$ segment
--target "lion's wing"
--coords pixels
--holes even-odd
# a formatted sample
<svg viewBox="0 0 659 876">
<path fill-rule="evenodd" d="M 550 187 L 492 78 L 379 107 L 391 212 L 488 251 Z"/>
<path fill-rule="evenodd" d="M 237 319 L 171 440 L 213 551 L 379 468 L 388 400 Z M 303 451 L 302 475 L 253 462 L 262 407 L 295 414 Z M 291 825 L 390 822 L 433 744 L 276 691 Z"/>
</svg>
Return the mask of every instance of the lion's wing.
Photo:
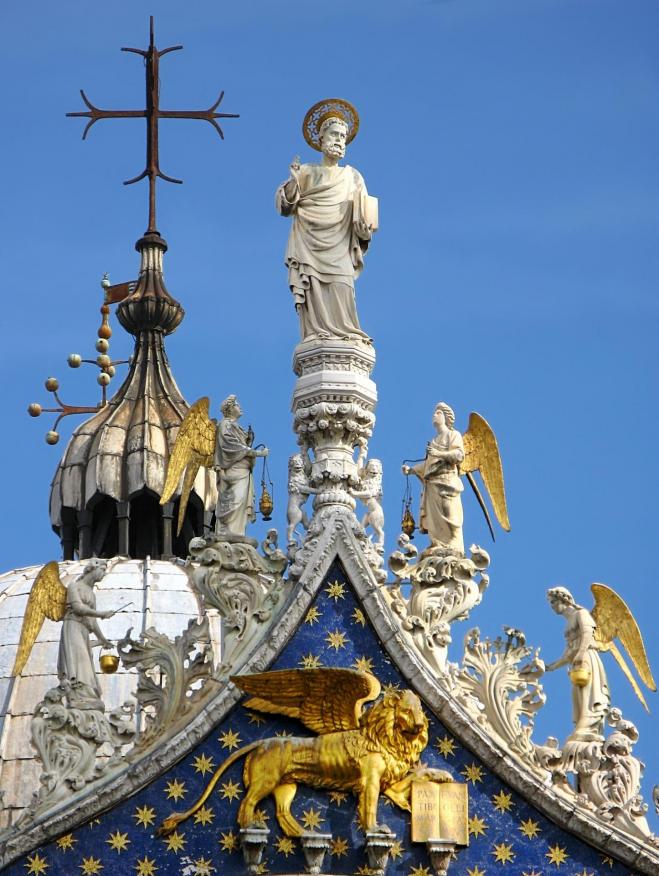
<svg viewBox="0 0 659 876">
<path fill-rule="evenodd" d="M 231 680 L 243 690 L 253 696 L 244 704 L 248 708 L 269 713 L 282 714 L 299 719 L 312 730 L 320 734 L 358 728 L 364 703 L 377 699 L 380 692 L 380 682 L 370 673 L 348 669 L 320 668 L 304 670 L 283 670 L 267 672 L 254 675 L 232 676 Z"/>
</svg>

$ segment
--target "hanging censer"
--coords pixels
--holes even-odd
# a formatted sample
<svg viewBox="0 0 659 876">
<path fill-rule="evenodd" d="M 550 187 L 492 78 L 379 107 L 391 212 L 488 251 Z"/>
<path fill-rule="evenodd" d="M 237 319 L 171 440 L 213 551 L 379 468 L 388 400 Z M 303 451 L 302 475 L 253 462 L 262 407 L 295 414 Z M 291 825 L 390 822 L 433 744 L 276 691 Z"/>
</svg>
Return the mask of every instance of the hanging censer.
<svg viewBox="0 0 659 876">
<path fill-rule="evenodd" d="M 274 508 L 274 504 L 272 496 L 273 492 L 273 484 L 270 477 L 266 459 L 264 455 L 261 482 L 261 493 L 259 501 L 259 510 L 262 515 L 263 520 L 267 522 L 271 520 L 271 516 Z"/>
<path fill-rule="evenodd" d="M 401 525 L 402 532 L 413 540 L 416 527 L 416 523 L 411 510 L 412 498 L 412 494 L 409 477 L 409 474 L 406 474 L 406 483 L 402 506 L 403 506 L 403 511 Z"/>
</svg>

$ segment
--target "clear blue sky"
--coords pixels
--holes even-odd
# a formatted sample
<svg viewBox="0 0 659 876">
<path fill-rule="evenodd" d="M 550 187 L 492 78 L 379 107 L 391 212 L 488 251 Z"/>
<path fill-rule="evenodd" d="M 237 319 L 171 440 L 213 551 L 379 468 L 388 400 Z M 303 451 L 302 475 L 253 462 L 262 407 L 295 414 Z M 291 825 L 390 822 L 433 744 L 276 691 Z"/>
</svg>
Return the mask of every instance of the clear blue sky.
<svg viewBox="0 0 659 876">
<path fill-rule="evenodd" d="M 204 108 L 225 88 L 224 108 L 242 116 L 226 123 L 224 143 L 206 124 L 187 122 L 162 123 L 162 169 L 186 184 L 159 186 L 160 229 L 171 245 L 165 261 L 168 288 L 186 307 L 187 317 L 167 345 L 174 372 L 188 402 L 209 393 L 215 405 L 230 392 L 238 392 L 258 437 L 271 446 L 277 523 L 283 529 L 286 459 L 295 446 L 290 426 L 291 356 L 298 330 L 282 262 L 288 224 L 273 212 L 273 193 L 294 154 L 313 159 L 299 133 L 308 106 L 326 96 L 343 96 L 358 106 L 363 126 L 348 155 L 380 202 L 381 226 L 356 291 L 362 325 L 375 337 L 380 401 L 371 452 L 384 460 L 388 549 L 398 533 L 402 491 L 401 458 L 422 455 L 437 399 L 453 404 L 464 429 L 470 409 L 480 411 L 495 427 L 503 455 L 513 530 L 496 541 L 487 598 L 468 623 L 495 637 L 504 623 L 521 627 L 549 660 L 563 650 L 563 624 L 547 608 L 545 589 L 561 582 L 589 607 L 591 581 L 606 582 L 625 597 L 642 626 L 655 672 L 659 676 L 659 596 L 654 579 L 657 536 L 657 340 L 659 249 L 659 3 L 643 0 L 414 0 L 404 2 L 192 2 L 24 3 L 1 6 L 2 197 L 0 247 L 3 283 L 0 356 L 3 422 L 2 566 L 6 569 L 50 560 L 60 552 L 46 515 L 49 483 L 64 443 L 49 449 L 42 439 L 49 422 L 26 417 L 27 403 L 48 400 L 41 383 L 50 373 L 60 377 L 65 402 L 83 404 L 97 401 L 95 375 L 66 368 L 67 353 L 93 354 L 103 271 L 117 282 L 135 277 L 139 259 L 131 246 L 146 226 L 146 185 L 120 186 L 143 167 L 143 122 L 100 122 L 82 144 L 82 122 L 63 115 L 80 108 L 79 87 L 100 107 L 141 107 L 144 96 L 141 60 L 117 49 L 147 44 L 148 13 L 155 10 L 158 45 L 185 44 L 185 51 L 162 59 L 162 103 L 172 108 Z M 659 696 L 648 696 L 655 715 L 646 718 L 617 668 L 607 657 L 614 700 L 642 730 L 637 752 L 647 763 L 645 795 L 659 778 Z M 568 681 L 561 671 L 546 679 L 550 702 L 538 718 L 537 740 L 567 734 L 570 725 Z M 489 538 L 475 503 L 466 495 L 466 539 L 486 544 Z M 116 326 L 112 353 L 130 352 L 129 338 Z"/>
</svg>

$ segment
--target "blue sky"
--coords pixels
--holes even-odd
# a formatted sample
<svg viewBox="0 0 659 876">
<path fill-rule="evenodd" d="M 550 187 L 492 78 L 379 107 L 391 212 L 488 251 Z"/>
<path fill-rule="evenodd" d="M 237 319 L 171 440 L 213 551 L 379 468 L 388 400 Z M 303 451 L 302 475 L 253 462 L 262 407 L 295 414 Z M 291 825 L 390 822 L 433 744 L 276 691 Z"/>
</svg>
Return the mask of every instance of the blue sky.
<svg viewBox="0 0 659 876">
<path fill-rule="evenodd" d="M 64 443 L 49 449 L 42 437 L 49 423 L 24 414 L 30 400 L 47 402 L 42 380 L 55 373 L 67 403 L 95 403 L 98 394 L 93 371 L 68 371 L 67 353 L 93 354 L 103 271 L 117 282 L 135 277 L 139 260 L 132 247 L 146 224 L 146 185 L 121 186 L 144 166 L 143 122 L 100 122 L 82 144 L 82 122 L 63 115 L 81 108 L 79 87 L 101 107 L 138 107 L 144 99 L 141 61 L 118 47 L 146 45 L 149 13 L 155 11 L 158 46 L 184 43 L 185 51 L 162 59 L 162 104 L 172 108 L 205 108 L 225 88 L 224 110 L 242 115 L 226 122 L 224 143 L 206 124 L 179 121 L 161 124 L 162 169 L 186 184 L 159 186 L 159 228 L 171 246 L 165 260 L 168 289 L 185 305 L 187 316 L 167 347 L 175 375 L 188 402 L 208 393 L 215 403 L 237 391 L 258 438 L 270 444 L 278 526 L 283 530 L 286 459 L 295 448 L 289 409 L 297 326 L 282 261 L 289 224 L 274 213 L 273 194 L 294 155 L 313 160 L 299 133 L 305 109 L 324 96 L 342 96 L 357 105 L 363 125 L 347 156 L 380 200 L 380 228 L 357 287 L 359 317 L 376 342 L 379 407 L 371 453 L 384 461 L 388 548 L 393 549 L 399 528 L 403 458 L 420 456 L 431 433 L 431 408 L 441 398 L 454 405 L 462 429 L 472 409 L 484 414 L 497 432 L 504 462 L 513 530 L 492 547 L 491 588 L 465 626 L 496 636 L 504 623 L 516 626 L 553 661 L 563 648 L 563 627 L 544 599 L 546 588 L 561 582 L 589 607 L 591 581 L 603 581 L 623 595 L 641 624 L 655 672 L 659 676 L 658 595 L 654 580 L 657 533 L 657 344 L 659 256 L 659 5 L 645 0 L 479 0 L 305 3 L 118 2 L 40 4 L 27 0 L 0 10 L 3 39 L 0 76 L 4 134 L 0 248 L 4 285 L 1 339 L 4 487 L 1 521 L 3 569 L 43 562 L 59 555 L 47 518 L 48 486 Z M 608 660 L 614 702 L 642 729 L 637 751 L 646 764 L 646 794 L 659 777 L 656 715 L 646 717 L 617 668 Z M 545 679 L 549 702 L 538 719 L 536 737 L 565 736 L 570 726 L 568 679 L 560 672 Z M 465 494 L 466 543 L 490 540 L 475 502 Z M 130 353 L 129 339 L 115 322 L 112 353 Z M 650 706 L 659 715 L 659 697 L 649 695 Z"/>
</svg>

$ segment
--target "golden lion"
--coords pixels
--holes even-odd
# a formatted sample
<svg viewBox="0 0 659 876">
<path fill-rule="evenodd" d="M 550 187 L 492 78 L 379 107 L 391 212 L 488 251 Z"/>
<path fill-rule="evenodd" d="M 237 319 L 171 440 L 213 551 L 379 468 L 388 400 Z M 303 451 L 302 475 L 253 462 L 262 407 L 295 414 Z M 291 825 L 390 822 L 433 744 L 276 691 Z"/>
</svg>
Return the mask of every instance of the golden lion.
<svg viewBox="0 0 659 876">
<path fill-rule="evenodd" d="M 363 712 L 364 704 L 377 698 L 381 690 L 379 681 L 369 673 L 345 669 L 324 669 L 284 670 L 231 678 L 239 687 L 253 695 L 244 705 L 249 709 L 295 717 L 320 735 L 316 737 L 276 737 L 254 742 L 233 753 L 217 770 L 199 799 L 186 812 L 171 814 L 157 829 L 158 835 L 167 835 L 203 805 L 226 770 L 241 757 L 246 756 L 243 776 L 246 792 L 238 813 L 239 827 L 257 826 L 255 811 L 259 803 L 270 794 L 274 797 L 278 822 L 286 836 L 299 836 L 305 831 L 290 811 L 298 784 L 330 790 L 352 791 L 357 797 L 359 822 L 364 831 L 388 831 L 387 827 L 377 825 L 377 804 L 381 792 L 400 807 L 409 811 L 412 780 L 443 782 L 451 781 L 450 773 L 420 766 L 419 759 L 428 742 L 428 723 L 419 699 L 412 691 L 388 690 L 377 704 Z"/>
</svg>

